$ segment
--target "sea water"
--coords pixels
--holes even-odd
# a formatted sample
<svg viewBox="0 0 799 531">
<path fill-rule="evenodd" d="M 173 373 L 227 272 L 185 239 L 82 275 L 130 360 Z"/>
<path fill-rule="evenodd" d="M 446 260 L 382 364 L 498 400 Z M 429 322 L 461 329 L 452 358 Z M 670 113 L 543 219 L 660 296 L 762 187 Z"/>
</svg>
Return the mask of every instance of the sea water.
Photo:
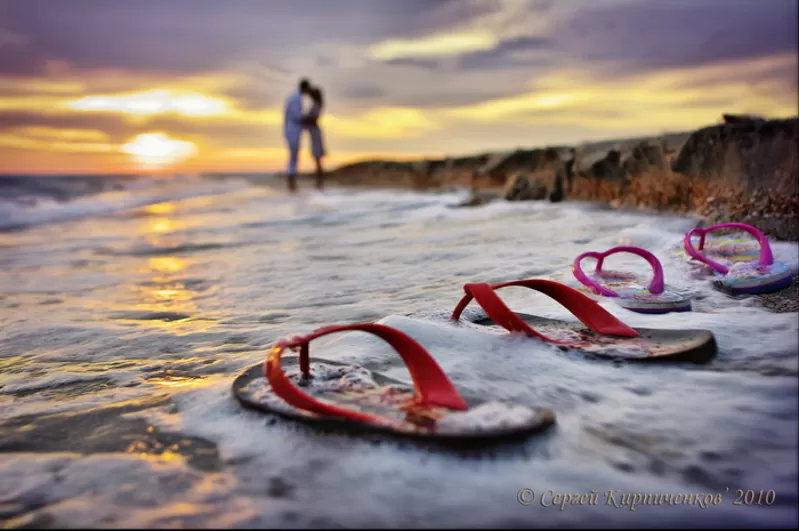
<svg viewBox="0 0 799 531">
<path fill-rule="evenodd" d="M 465 190 L 434 194 L 337 188 L 288 197 L 278 183 L 190 178 L 126 181 L 113 189 L 58 197 L 18 187 L 0 200 L 0 294 L 0 518 L 15 526 L 170 527 L 444 527 L 544 527 L 795 526 L 797 522 L 797 394 L 799 315 L 770 313 L 753 297 L 733 298 L 713 289 L 710 279 L 696 278 L 672 249 L 698 221 L 693 218 L 613 211 L 585 203 L 501 202 L 474 208 L 452 208 L 466 197 Z M 556 426 L 527 440 L 467 454 L 379 437 L 321 433 L 311 427 L 242 409 L 230 392 L 231 381 L 241 371 L 263 360 L 274 339 L 328 325 L 375 321 L 407 332 L 429 350 L 465 398 L 545 407 L 556 413 Z M 644 246 L 662 259 L 667 285 L 695 293 L 693 313 L 641 316 L 603 298 L 601 305 L 633 327 L 712 330 L 720 349 L 708 365 L 618 363 L 490 329 L 454 326 L 447 319 L 468 283 L 563 277 L 576 255 L 623 244 Z M 354 363 L 404 381 L 410 379 L 398 356 L 374 337 L 354 332 L 326 337 L 312 343 L 312 356 Z M 501 295 L 515 311 L 570 320 L 569 312 L 543 295 L 509 287 Z M 650 266 L 637 256 L 613 255 L 604 267 L 647 274 Z M 776 243 L 775 257 L 796 270 L 799 260 L 797 243 Z"/>
</svg>

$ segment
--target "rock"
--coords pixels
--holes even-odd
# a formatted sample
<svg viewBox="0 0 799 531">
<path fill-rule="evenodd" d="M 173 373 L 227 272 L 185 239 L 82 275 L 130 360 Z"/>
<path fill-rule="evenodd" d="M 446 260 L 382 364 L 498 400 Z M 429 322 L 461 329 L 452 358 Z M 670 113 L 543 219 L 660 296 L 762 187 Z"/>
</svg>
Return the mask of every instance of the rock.
<svg viewBox="0 0 799 531">
<path fill-rule="evenodd" d="M 464 201 L 453 206 L 453 208 L 458 208 L 482 206 L 500 198 L 499 194 L 491 192 L 475 192 L 468 200 Z"/>
<path fill-rule="evenodd" d="M 681 132 L 641 138 L 587 143 L 572 150 L 574 174 L 590 178 L 605 178 L 594 174 L 597 163 L 606 170 L 614 166 L 614 151 L 619 153 L 623 172 L 627 174 L 629 169 L 636 171 L 635 167 L 630 168 L 631 160 L 636 161 L 636 166 L 643 166 L 645 171 L 644 161 L 648 161 L 651 166 L 659 166 L 661 159 L 665 168 L 667 155 L 676 154 L 690 136 L 691 132 Z M 622 172 L 617 171 L 616 176 Z"/>
<path fill-rule="evenodd" d="M 797 166 L 797 143 L 799 139 L 799 118 L 782 120 L 748 121 L 732 124 L 721 124 L 700 129 L 690 136 L 672 164 L 672 170 L 707 182 L 711 181 L 729 187 L 741 187 L 750 192 L 760 189 L 766 190 L 773 194 L 795 195 L 799 181 L 799 170 Z"/>
<path fill-rule="evenodd" d="M 725 124 L 737 124 L 757 122 L 762 122 L 766 120 L 762 117 L 751 115 L 743 115 L 727 114 L 723 114 L 722 117 Z"/>
<path fill-rule="evenodd" d="M 645 208 L 645 204 L 639 207 L 638 203 L 638 199 L 633 195 L 626 195 L 622 198 L 612 200 L 615 202 L 615 206 L 611 205 L 615 208 L 620 209 L 633 210 L 637 208 Z"/>
<path fill-rule="evenodd" d="M 450 169 L 454 170 L 469 169 L 476 169 L 485 166 L 491 158 L 490 154 L 485 153 L 483 154 L 465 157 L 454 158 L 450 159 L 448 164 Z"/>
<path fill-rule="evenodd" d="M 799 241 L 799 219 L 793 215 L 770 214 L 766 215 L 755 212 L 754 213 L 734 218 L 735 221 L 739 221 L 756 227 L 769 237 L 779 240 L 786 241 Z"/>
<path fill-rule="evenodd" d="M 413 163 L 412 164 L 409 174 L 411 183 L 413 188 L 419 190 L 426 190 L 433 185 L 433 178 L 434 164 L 430 161 L 425 160 Z"/>
<path fill-rule="evenodd" d="M 503 193 L 504 200 L 511 201 L 540 200 L 547 198 L 547 189 L 539 179 L 534 178 L 522 173 L 520 173 L 510 177 L 507 181 Z"/>
<path fill-rule="evenodd" d="M 623 159 L 622 168 L 624 172 L 625 176 L 636 176 L 644 174 L 650 171 L 661 171 L 666 167 L 666 163 L 662 146 L 650 144 L 646 142 L 642 142 L 633 147 L 632 151 Z"/>
<path fill-rule="evenodd" d="M 566 161 L 564 165 L 564 169 L 567 185 L 567 193 L 571 193 L 573 189 L 573 182 L 575 174 L 574 172 L 574 168 L 576 161 L 576 150 L 571 148 L 570 153 L 570 158 Z"/>
<path fill-rule="evenodd" d="M 550 202 L 561 202 L 564 198 L 565 195 L 564 192 L 565 169 L 560 170 L 556 173 L 554 186 L 552 191 L 549 196 Z"/>
<path fill-rule="evenodd" d="M 497 156 L 490 160 L 479 170 L 481 174 L 486 175 L 498 182 L 504 181 L 506 176 L 516 171 L 534 172 L 549 169 L 558 169 L 569 156 L 569 148 L 548 147 L 543 149 L 517 150 Z"/>
<path fill-rule="evenodd" d="M 589 178 L 603 180 L 626 181 L 625 172 L 621 164 L 621 152 L 614 149 L 609 151 L 605 157 L 593 163 L 584 175 Z"/>
<path fill-rule="evenodd" d="M 794 313 L 799 311 L 799 276 L 794 276 L 792 285 L 780 291 L 759 295 L 761 305 L 775 313 Z"/>
</svg>

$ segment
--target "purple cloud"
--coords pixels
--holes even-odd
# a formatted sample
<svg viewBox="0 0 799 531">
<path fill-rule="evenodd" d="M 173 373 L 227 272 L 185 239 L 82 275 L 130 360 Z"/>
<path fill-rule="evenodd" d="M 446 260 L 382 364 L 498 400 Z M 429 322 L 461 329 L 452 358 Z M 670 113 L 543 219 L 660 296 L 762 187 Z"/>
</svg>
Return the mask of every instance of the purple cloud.
<svg viewBox="0 0 799 531">
<path fill-rule="evenodd" d="M 386 63 L 366 59 L 367 47 L 386 39 L 420 37 L 469 25 L 482 27 L 489 14 L 495 20 L 509 4 L 496 1 L 440 0 L 71 0 L 0 0 L 0 30 L 20 38 L 0 40 L 0 77 L 41 75 L 49 59 L 71 63 L 78 73 L 105 68 L 176 77 L 223 71 L 243 74 L 251 79 L 227 91 L 248 110 L 279 104 L 301 74 L 325 86 L 331 111 L 360 110 L 372 105 L 403 105 L 429 107 L 467 104 L 526 92 L 529 82 L 552 68 L 581 67 L 599 77 L 766 56 L 796 50 L 796 0 L 559 0 L 555 2 L 531 1 L 513 5 L 512 15 L 548 22 L 546 37 L 514 33 L 493 49 L 444 60 L 397 59 Z M 769 74 L 789 89 L 796 87 L 794 70 Z M 506 17 L 497 30 L 514 21 Z"/>
<path fill-rule="evenodd" d="M 519 52 L 542 51 L 550 51 L 553 44 L 551 39 L 542 37 L 518 37 L 501 41 L 497 46 L 491 50 L 476 52 L 462 56 L 457 64 L 463 69 L 487 69 L 506 68 L 510 66 L 543 66 L 548 64 L 539 57 L 533 58 L 515 55 Z"/>
<path fill-rule="evenodd" d="M 384 61 L 383 64 L 396 66 L 409 67 L 430 70 L 435 70 L 439 68 L 441 64 L 440 60 L 432 59 L 408 58 L 396 58 Z"/>
<path fill-rule="evenodd" d="M 421 33 L 430 29 L 424 15 L 447 6 L 452 0 L 408 0 L 378 3 L 368 0 L 349 0 L 345 3 L 320 0 L 271 0 L 267 2 L 256 0 L 191 0 L 138 0 L 134 2 L 109 0 L 71 0 L 67 2 L 51 2 L 42 0 L 3 3 L 5 19 L 0 26 L 28 37 L 27 57 L 8 60 L 0 74 L 22 73 L 32 54 L 44 58 L 65 60 L 81 68 L 116 68 L 163 73 L 187 74 L 227 68 L 241 61 L 277 60 L 319 42 L 339 42 L 365 45 L 388 36 Z"/>
<path fill-rule="evenodd" d="M 600 61 L 614 64 L 610 73 L 619 73 L 696 66 L 729 60 L 753 59 L 788 52 L 797 53 L 797 0 L 668 0 L 639 0 L 627 3 L 586 5 L 583 9 L 576 10 L 563 26 L 557 29 L 558 47 L 571 57 L 584 61 Z"/>
<path fill-rule="evenodd" d="M 140 128 L 127 123 L 122 116 L 111 114 L 52 114 L 28 111 L 0 111 L 0 132 L 7 132 L 21 128 L 30 127 L 46 127 L 58 129 L 99 130 L 109 135 L 111 141 L 119 141 L 135 133 Z"/>
</svg>

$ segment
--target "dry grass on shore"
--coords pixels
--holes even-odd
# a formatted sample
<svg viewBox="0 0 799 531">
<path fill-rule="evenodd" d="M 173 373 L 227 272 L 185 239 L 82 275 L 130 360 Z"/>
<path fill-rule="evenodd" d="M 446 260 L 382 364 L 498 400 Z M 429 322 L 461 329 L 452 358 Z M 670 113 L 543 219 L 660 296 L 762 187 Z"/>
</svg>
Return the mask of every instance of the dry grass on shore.
<svg viewBox="0 0 799 531">
<path fill-rule="evenodd" d="M 645 208 L 682 213 L 696 213 L 721 220 L 742 220 L 748 217 L 777 217 L 794 218 L 799 214 L 799 198 L 796 191 L 799 180 L 799 151 L 795 143 L 785 142 L 776 150 L 773 143 L 756 145 L 749 150 L 749 159 L 745 160 L 739 151 L 730 146 L 726 150 L 722 163 L 704 175 L 687 175 L 671 171 L 671 161 L 665 154 L 660 153 L 668 163 L 661 168 L 651 168 L 624 181 L 599 180 L 579 176 L 574 178 L 568 198 L 604 202 L 616 207 Z"/>
</svg>

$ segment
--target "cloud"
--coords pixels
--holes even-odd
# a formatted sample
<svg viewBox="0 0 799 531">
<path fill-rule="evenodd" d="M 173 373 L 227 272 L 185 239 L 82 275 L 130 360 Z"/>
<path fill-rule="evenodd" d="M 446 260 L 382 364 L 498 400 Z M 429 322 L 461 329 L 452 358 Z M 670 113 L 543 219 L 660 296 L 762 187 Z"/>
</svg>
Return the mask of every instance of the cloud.
<svg viewBox="0 0 799 531">
<path fill-rule="evenodd" d="M 368 0 L 348 0 L 347 6 L 323 0 L 307 0 L 300 2 L 289 0 L 225 0 L 224 5 L 214 0 L 138 0 L 134 2 L 117 2 L 113 0 L 72 0 L 68 3 L 42 0 L 6 3 L 2 29 L 24 37 L 25 43 L 18 45 L 27 56 L 5 62 L 1 74 L 41 67 L 41 58 L 66 60 L 78 69 L 118 68 L 152 73 L 193 74 L 224 69 L 240 61 L 275 60 L 277 65 L 290 62 L 292 53 L 303 53 L 315 43 L 347 43 L 361 45 L 369 44 L 386 36 L 425 30 L 424 15 L 444 4 L 431 0 L 408 0 L 378 3 Z M 29 59 L 39 59 L 34 66 Z"/>
<path fill-rule="evenodd" d="M 368 154 L 458 153 L 557 143 L 667 129 L 683 130 L 716 121 L 721 112 L 749 112 L 768 115 L 795 114 L 797 82 L 796 0 L 552 0 L 269 0 L 140 0 L 0 1 L 0 132 L 6 144 L 25 145 L 25 153 L 60 149 L 52 164 L 89 159 L 65 150 L 68 144 L 124 145 L 137 135 L 161 131 L 198 145 L 197 160 L 222 165 L 228 156 L 244 165 L 283 160 L 282 103 L 302 75 L 323 86 L 326 97 L 324 130 L 333 157 Z M 193 101 L 222 105 L 206 116 L 192 116 Z M 38 161 L 2 148 L 0 154 L 40 165 Z M 98 156 L 98 164 L 110 161 L 110 156 Z"/>
<path fill-rule="evenodd" d="M 152 115 L 172 113 L 187 116 L 216 116 L 224 114 L 228 111 L 228 105 L 225 101 L 196 93 L 178 93 L 167 90 L 151 90 L 118 95 L 95 95 L 69 101 L 64 104 L 68 108 L 81 111 L 98 112 L 114 111 L 125 114 L 136 115 Z"/>
<path fill-rule="evenodd" d="M 479 69 L 490 70 L 522 66 L 549 66 L 551 62 L 549 56 L 552 45 L 551 39 L 544 37 L 516 37 L 499 42 L 493 49 L 467 54 L 460 58 L 458 65 L 460 69 Z"/>
<path fill-rule="evenodd" d="M 375 138 L 390 138 L 419 136 L 420 133 L 438 129 L 437 123 L 422 112 L 416 109 L 396 107 L 385 107 L 371 110 L 359 116 L 353 117 L 347 117 L 329 116 L 325 118 L 325 127 L 340 135 L 350 137 Z"/>
<path fill-rule="evenodd" d="M 364 105 L 410 107 L 430 109 L 474 103 L 489 99 L 520 94 L 528 91 L 531 77 L 536 72 L 525 66 L 516 66 L 496 71 L 489 76 L 479 69 L 459 70 L 457 60 L 443 61 L 434 67 L 407 60 L 401 64 L 395 63 L 369 62 L 356 68 L 337 68 L 317 72 L 312 78 L 324 87 L 330 110 L 339 113 L 362 112 Z"/>
<path fill-rule="evenodd" d="M 56 128 L 44 126 L 35 126 L 31 127 L 17 128 L 22 135 L 33 138 L 62 140 L 69 142 L 105 142 L 109 140 L 108 135 L 102 131 L 90 129 L 68 129 Z"/>
<path fill-rule="evenodd" d="M 90 141 L 80 140 L 76 141 L 68 139 L 46 138 L 21 134 L 16 135 L 0 133 L 0 147 L 7 148 L 12 148 L 20 150 L 44 152 L 53 151 L 67 153 L 108 153 L 118 151 L 115 145 L 105 142 Z"/>
<path fill-rule="evenodd" d="M 100 131 L 112 141 L 122 141 L 127 137 L 136 133 L 139 129 L 136 125 L 129 123 L 121 115 L 111 114 L 93 115 L 74 113 L 65 113 L 39 112 L 27 110 L 0 111 L 0 133 L 7 132 L 16 132 L 20 129 L 36 130 L 44 128 L 52 130 L 85 131 Z"/>
<path fill-rule="evenodd" d="M 440 67 L 440 62 L 435 59 L 424 59 L 408 57 L 400 57 L 398 58 L 394 58 L 382 61 L 384 64 L 392 66 L 407 67 L 429 70 L 434 70 Z"/>
<path fill-rule="evenodd" d="M 782 118 L 795 112 L 795 94 L 789 98 L 781 91 L 779 82 L 764 75 L 770 72 L 779 72 L 796 61 L 792 55 L 739 62 L 642 73 L 624 78 L 599 80 L 591 77 L 591 73 L 580 69 L 564 70 L 538 78 L 529 94 L 492 100 L 443 111 L 444 117 L 457 123 L 473 122 L 489 124 L 525 123 L 532 127 L 547 127 L 554 124 L 613 130 L 637 130 L 654 129 L 679 131 L 714 122 L 725 112 L 744 112 Z M 733 66 L 737 76 L 731 80 L 729 73 Z"/>
<path fill-rule="evenodd" d="M 556 24 L 557 45 L 567 57 L 589 65 L 593 63 L 598 66 L 597 71 L 613 75 L 711 64 L 725 61 L 754 59 L 797 51 L 797 5 L 795 0 L 763 0 L 756 2 L 745 0 L 677 0 L 662 1 L 636 0 L 635 1 L 598 3 L 576 10 Z"/>
<path fill-rule="evenodd" d="M 76 80 L 66 79 L 56 79 L 52 80 L 29 78 L 6 78 L 0 80 L 0 98 L 7 99 L 13 98 L 17 99 L 34 94 L 44 97 L 58 97 L 81 94 L 85 89 L 85 83 Z"/>
<path fill-rule="evenodd" d="M 413 58 L 448 57 L 461 55 L 467 53 L 490 50 L 496 47 L 498 43 L 497 38 L 489 31 L 470 31 L 459 33 L 446 33 L 414 39 L 395 39 L 383 41 L 369 48 L 369 56 L 378 60 L 387 60 L 405 58 Z"/>
</svg>

